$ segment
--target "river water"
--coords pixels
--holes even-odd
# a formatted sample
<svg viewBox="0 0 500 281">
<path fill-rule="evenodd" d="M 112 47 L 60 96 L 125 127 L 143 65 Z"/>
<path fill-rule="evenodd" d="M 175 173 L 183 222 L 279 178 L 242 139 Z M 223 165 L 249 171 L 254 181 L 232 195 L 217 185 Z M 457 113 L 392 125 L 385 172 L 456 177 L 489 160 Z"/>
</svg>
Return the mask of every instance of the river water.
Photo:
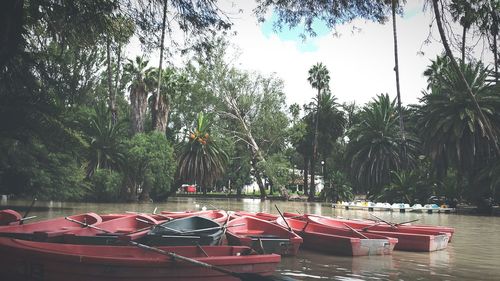
<svg viewBox="0 0 500 281">
<path fill-rule="evenodd" d="M 451 214 L 404 213 L 381 211 L 374 211 L 376 216 L 388 221 L 399 222 L 419 219 L 417 223 L 455 227 L 453 241 L 446 250 L 429 253 L 419 253 L 396 251 L 390 256 L 346 257 L 328 255 L 305 250 L 301 250 L 297 257 L 284 257 L 276 274 L 300 280 L 500 280 L 500 217 L 491 217 Z M 137 204 L 114 204 L 55 202 L 37 202 L 29 215 L 37 215 L 36 220 L 87 212 L 110 213 L 133 211 L 151 213 L 154 209 L 175 211 L 192 210 L 203 207 L 230 210 L 261 211 L 277 213 L 274 203 L 283 211 L 318 214 L 332 216 L 341 216 L 347 218 L 370 218 L 368 211 L 333 209 L 329 204 L 298 202 L 270 201 L 261 202 L 257 199 L 233 199 L 171 198 L 165 203 Z M 7 207 L 24 211 L 31 202 L 4 200 L 0 204 L 0 208 Z"/>
</svg>

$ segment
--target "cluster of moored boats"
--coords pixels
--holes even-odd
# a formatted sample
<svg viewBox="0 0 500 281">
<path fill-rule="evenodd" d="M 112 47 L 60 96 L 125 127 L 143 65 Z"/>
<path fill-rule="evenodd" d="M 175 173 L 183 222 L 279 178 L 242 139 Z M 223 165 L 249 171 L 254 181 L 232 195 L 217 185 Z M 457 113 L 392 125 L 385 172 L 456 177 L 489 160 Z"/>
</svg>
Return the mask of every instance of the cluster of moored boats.
<svg viewBox="0 0 500 281">
<path fill-rule="evenodd" d="M 262 280 L 273 274 L 282 256 L 296 255 L 301 247 L 338 255 L 356 256 L 369 255 L 389 255 L 395 250 L 430 252 L 445 249 L 455 230 L 449 227 L 417 225 L 409 223 L 392 223 L 381 219 L 377 221 L 342 219 L 310 214 L 285 213 L 278 215 L 267 213 L 254 213 L 242 211 L 232 212 L 221 210 L 212 210 L 179 212 L 104 214 L 86 213 L 30 223 L 14 210 L 0 210 L 0 275 L 10 280 L 196 280 Z"/>
</svg>

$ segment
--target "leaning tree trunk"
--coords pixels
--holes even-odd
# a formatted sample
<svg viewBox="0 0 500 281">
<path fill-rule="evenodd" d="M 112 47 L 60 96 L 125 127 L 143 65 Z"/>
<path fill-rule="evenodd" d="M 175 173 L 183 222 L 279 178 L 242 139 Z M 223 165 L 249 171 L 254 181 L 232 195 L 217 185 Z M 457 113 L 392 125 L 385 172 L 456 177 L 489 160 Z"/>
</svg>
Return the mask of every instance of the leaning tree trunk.
<svg viewBox="0 0 500 281">
<path fill-rule="evenodd" d="M 147 96 L 144 87 L 138 87 L 131 90 L 130 96 L 132 111 L 131 117 L 132 121 L 132 130 L 133 134 L 141 133 L 144 132 L 144 123 L 147 107 Z"/>
<path fill-rule="evenodd" d="M 396 14 L 396 2 L 399 0 L 392 0 L 392 12 L 393 28 L 394 50 L 395 65 L 394 69 L 396 78 L 396 88 L 397 92 L 398 110 L 399 117 L 400 135 L 402 139 L 402 147 L 403 163 L 405 167 L 406 161 L 406 139 L 404 125 L 404 121 L 402 111 L 402 106 L 400 88 L 399 70 L 398 49 L 397 35 Z"/>
<path fill-rule="evenodd" d="M 452 68 L 459 74 L 460 79 L 466 86 L 466 91 L 472 100 L 475 107 L 479 115 L 481 120 L 485 126 L 486 132 L 491 141 L 493 142 L 497 156 L 500 156 L 500 148 L 498 144 L 498 140 L 496 137 L 489 121 L 485 116 L 481 108 L 478 103 L 474 93 L 471 88 L 453 55 L 453 54 L 447 40 L 441 19 L 441 14 L 439 8 L 438 0 L 432 0 L 434 13 L 435 14 L 436 22 L 439 32 L 442 43 L 445 49 L 446 54 L 450 60 Z"/>
<path fill-rule="evenodd" d="M 319 111 L 321 94 L 321 90 L 322 89 L 318 88 L 317 101 L 316 115 L 314 135 L 313 147 L 310 165 L 310 169 L 311 179 L 309 192 L 308 201 L 314 201 L 316 188 L 315 187 L 315 168 L 317 152 L 318 141 L 319 127 Z"/>
</svg>

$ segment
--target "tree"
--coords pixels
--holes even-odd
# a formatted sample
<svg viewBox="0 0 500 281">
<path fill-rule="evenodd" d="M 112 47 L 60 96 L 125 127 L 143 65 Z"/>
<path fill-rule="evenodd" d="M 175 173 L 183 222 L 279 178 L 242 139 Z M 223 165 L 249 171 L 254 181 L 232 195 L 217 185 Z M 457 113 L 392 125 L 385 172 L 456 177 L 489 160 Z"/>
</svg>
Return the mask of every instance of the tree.
<svg viewBox="0 0 500 281">
<path fill-rule="evenodd" d="M 132 5 L 132 12 L 139 28 L 137 34 L 140 40 L 147 49 L 159 47 L 160 56 L 156 82 L 157 82 L 154 109 L 158 110 L 157 106 L 160 106 L 161 90 L 164 54 L 165 50 L 165 39 L 166 33 L 171 34 L 173 29 L 171 22 L 168 18 L 175 19 L 179 29 L 188 34 L 185 38 L 197 38 L 205 36 L 208 34 L 214 35 L 216 31 L 229 29 L 231 26 L 229 19 L 226 15 L 217 5 L 217 1 L 213 0 L 202 1 L 180 0 L 138 0 L 136 5 Z M 171 35 L 170 37 L 171 45 L 176 46 L 178 44 Z M 200 45 L 207 48 L 206 41 Z M 168 115 L 166 122 L 168 124 Z M 157 36 L 159 31 L 160 37 Z"/>
<path fill-rule="evenodd" d="M 143 57 L 137 56 L 135 61 L 129 59 L 127 64 L 124 67 L 125 72 L 131 77 L 131 83 L 129 87 L 130 93 L 130 101 L 132 109 L 132 130 L 133 134 L 141 133 L 144 132 L 144 124 L 147 107 L 148 84 L 146 83 L 147 79 L 147 66 L 149 61 L 144 59 Z"/>
<path fill-rule="evenodd" d="M 141 201 L 148 202 L 152 199 L 160 200 L 168 197 L 174 177 L 176 167 L 176 163 L 173 152 L 173 148 L 164 135 L 154 131 L 149 133 L 139 133 L 124 142 L 125 148 L 124 162 L 120 165 L 125 176 L 122 195 L 130 201 Z"/>
<path fill-rule="evenodd" d="M 442 15 L 440 11 L 438 0 L 432 0 L 434 14 L 442 43 L 445 49 L 446 56 L 449 58 L 451 66 L 454 70 L 459 76 L 461 82 L 465 87 L 467 93 L 471 99 L 476 110 L 480 117 L 485 128 L 486 132 L 488 136 L 494 144 L 496 154 L 500 156 L 500 148 L 498 143 L 498 139 L 491 124 L 484 114 L 476 99 L 475 95 L 468 83 L 466 78 L 462 72 L 452 52 L 447 40 L 442 21 Z M 495 65 L 497 62 L 495 54 Z M 495 44 L 496 47 L 496 41 Z"/>
<path fill-rule="evenodd" d="M 309 201 L 313 201 L 315 196 L 315 167 L 317 156 L 317 152 L 319 128 L 319 117 L 321 100 L 321 96 L 322 92 L 329 89 L 329 84 L 330 78 L 328 69 L 322 63 L 318 63 L 309 70 L 309 75 L 308 80 L 313 88 L 317 89 L 317 93 L 316 100 L 317 104 L 314 125 L 314 129 L 311 160 L 310 172 L 311 178 L 309 196 Z"/>
<path fill-rule="evenodd" d="M 449 166 L 456 168 L 460 179 L 471 173 L 479 163 L 486 161 L 491 157 L 494 150 L 494 141 L 490 138 L 485 124 L 476 107 L 475 102 L 477 102 L 487 122 L 491 124 L 499 124 L 500 117 L 497 113 L 500 106 L 500 100 L 497 95 L 498 85 L 486 82 L 489 72 L 479 61 L 478 63 L 461 64 L 459 74 L 449 65 L 440 71 L 440 78 L 436 80 L 437 84 L 431 87 L 432 91 L 424 94 L 421 100 L 422 104 L 418 109 L 418 125 L 423 143 L 424 151 L 432 158 L 439 176 L 445 175 Z M 493 132 L 498 139 L 500 129 L 495 125 Z M 468 93 L 468 86 L 474 93 L 474 101 Z M 466 79 L 466 84 L 462 82 L 460 72 Z"/>
<path fill-rule="evenodd" d="M 221 148 L 217 140 L 211 135 L 209 122 L 202 112 L 199 112 L 195 129 L 190 133 L 188 142 L 182 144 L 181 152 L 178 157 L 178 174 L 181 179 L 191 182 L 193 181 L 197 184 L 201 184 L 204 194 L 206 194 L 207 188 L 212 186 L 214 182 L 223 176 L 229 160 L 227 153 Z"/>
<path fill-rule="evenodd" d="M 118 166 L 123 160 L 123 155 L 121 149 L 121 141 L 124 135 L 122 122 L 115 123 L 111 117 L 111 112 L 105 106 L 103 102 L 95 106 L 93 112 L 91 112 L 90 116 L 79 122 L 81 129 L 84 133 L 84 137 L 88 143 L 88 163 L 86 171 L 87 177 L 90 178 L 98 169 L 110 169 L 119 170 Z"/>
<path fill-rule="evenodd" d="M 275 24 L 279 28 L 285 25 L 292 27 L 303 24 L 307 33 L 313 36 L 316 34 L 312 26 L 315 20 L 320 20 L 326 24 L 329 28 L 335 28 L 335 26 L 347 23 L 357 18 L 361 18 L 381 22 L 386 21 L 387 5 L 386 0 L 366 0 L 344 1 L 327 1 L 305 0 L 271 1 L 265 0 L 257 0 L 258 6 L 254 11 L 261 22 L 265 20 L 269 9 L 274 11 L 278 16 L 278 20 Z"/>
<path fill-rule="evenodd" d="M 176 95 L 185 95 L 188 85 L 186 77 L 177 70 L 175 68 L 169 67 L 162 72 L 162 78 L 160 98 L 157 98 L 157 93 L 156 88 L 153 92 L 150 99 L 150 106 L 153 129 L 160 132 L 165 133 L 168 125 L 168 117 L 170 113 L 172 100 Z M 157 85 L 157 74 L 159 70 L 155 68 L 149 70 L 148 75 L 148 85 Z"/>
<path fill-rule="evenodd" d="M 401 98 L 400 87 L 399 70 L 398 51 L 397 34 L 396 15 L 396 11 L 399 5 L 399 0 L 390 0 L 391 2 L 392 19 L 393 25 L 394 50 L 395 65 L 394 69 L 396 78 L 396 85 L 397 95 L 399 119 L 400 133 L 403 140 L 402 146 L 403 154 L 405 154 L 406 147 L 405 142 L 405 135 L 404 122 L 402 112 Z"/>
<path fill-rule="evenodd" d="M 369 195 L 377 194 L 383 186 L 390 181 L 390 172 L 402 170 L 403 162 L 405 158 L 400 148 L 403 141 L 398 129 L 398 116 L 395 104 L 396 100 L 391 101 L 388 95 L 385 95 L 379 95 L 371 102 L 364 107 L 360 117 L 362 121 L 358 124 L 354 125 L 348 133 L 349 141 L 347 145 L 346 155 L 345 159 L 349 159 L 347 164 L 350 174 L 357 186 L 365 188 Z M 408 134 L 407 139 L 407 152 L 408 168 L 412 167 L 414 160 L 417 142 L 416 138 Z"/>
<path fill-rule="evenodd" d="M 452 0 L 449 6 L 452 17 L 455 22 L 459 22 L 462 27 L 461 57 L 462 63 L 465 63 L 466 41 L 467 31 L 471 28 L 473 23 L 477 20 L 477 12 L 475 9 L 476 1 L 466 0 L 468 1 L 462 0 Z"/>
</svg>

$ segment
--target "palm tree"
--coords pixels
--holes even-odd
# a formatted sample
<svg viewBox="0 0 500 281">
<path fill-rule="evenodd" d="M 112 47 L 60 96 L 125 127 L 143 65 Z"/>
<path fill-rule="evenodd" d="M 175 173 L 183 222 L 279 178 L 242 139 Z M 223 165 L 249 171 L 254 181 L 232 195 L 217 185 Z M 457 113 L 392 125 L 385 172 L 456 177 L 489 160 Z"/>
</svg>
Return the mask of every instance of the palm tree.
<svg viewBox="0 0 500 281">
<path fill-rule="evenodd" d="M 396 100 L 390 100 L 389 96 L 387 94 L 378 96 L 374 100 L 366 105 L 360 115 L 362 121 L 352 127 L 348 133 L 349 141 L 347 147 L 345 159 L 349 159 L 348 168 L 354 181 L 357 185 L 368 189 L 368 195 L 377 194 L 384 185 L 390 182 L 390 171 L 400 170 L 405 160 L 409 168 L 414 163 L 417 140 L 409 133 L 406 138 L 407 146 L 407 155 L 404 155 L 400 148 L 403 140 L 399 132 L 397 109 L 395 105 Z"/>
<path fill-rule="evenodd" d="M 460 75 L 450 66 L 443 69 L 438 86 L 431 86 L 432 92 L 425 93 L 421 100 L 422 104 L 418 109 L 418 124 L 425 152 L 429 155 L 435 164 L 438 174 L 444 175 L 449 166 L 456 168 L 460 179 L 471 172 L 477 164 L 491 158 L 494 150 L 494 143 L 478 110 L 482 111 L 487 122 L 494 124 L 493 131 L 495 139 L 500 136 L 500 129 L 498 125 L 500 121 L 500 98 L 498 94 L 498 85 L 485 82 L 490 72 L 479 62 L 477 63 L 461 64 L 460 69 L 464 76 L 468 85 L 462 82 Z M 467 86 L 473 91 L 475 101 L 469 96 Z"/>
<path fill-rule="evenodd" d="M 400 88 L 399 70 L 398 51 L 397 35 L 396 14 L 396 10 L 399 5 L 399 0 L 391 0 L 391 7 L 393 27 L 394 51 L 395 65 L 394 69 L 396 78 L 396 84 L 397 96 L 399 119 L 400 134 L 401 134 L 403 140 L 402 145 L 403 154 L 405 154 L 406 146 L 405 141 L 405 133 L 404 122 L 402 112 L 402 106 Z"/>
<path fill-rule="evenodd" d="M 443 77 L 443 73 L 444 69 L 449 69 L 450 60 L 445 56 L 441 56 L 437 55 L 435 60 L 431 60 L 431 64 L 426 69 L 423 74 L 427 79 L 427 90 L 431 90 L 431 87 L 433 92 L 438 91 L 441 87 L 441 81 Z"/>
<path fill-rule="evenodd" d="M 317 63 L 308 71 L 309 75 L 308 80 L 312 87 L 317 90 L 316 102 L 317 102 L 316 110 L 316 114 L 314 124 L 314 134 L 311 159 L 310 164 L 310 172 L 311 178 L 309 194 L 309 201 L 313 201 L 315 196 L 315 166 L 317 155 L 318 138 L 319 118 L 319 109 L 321 101 L 321 92 L 329 88 L 329 84 L 330 80 L 329 72 L 325 65 L 321 63 Z"/>
<path fill-rule="evenodd" d="M 132 110 L 131 118 L 132 120 L 132 130 L 133 134 L 144 132 L 144 124 L 147 107 L 147 102 L 148 86 L 146 82 L 147 71 L 146 67 L 147 67 L 149 61 L 144 59 L 143 57 L 137 56 L 135 61 L 129 59 L 127 64 L 124 67 L 124 71 L 130 76 L 131 82 L 129 87 L 130 93 L 130 99 Z"/>
<path fill-rule="evenodd" d="M 180 93 L 182 89 L 187 83 L 185 76 L 178 74 L 174 68 L 167 68 L 162 71 L 162 77 L 160 97 L 157 97 L 158 93 L 155 89 L 152 94 L 150 100 L 150 105 L 153 129 L 160 132 L 165 133 L 168 123 L 168 117 L 170 113 L 172 97 L 176 94 Z M 148 79 L 147 84 L 150 85 L 150 89 L 154 89 L 154 85 L 158 85 L 157 79 L 159 70 L 157 68 L 153 68 L 148 71 Z"/>
<path fill-rule="evenodd" d="M 82 129 L 88 139 L 88 162 L 86 171 L 87 177 L 91 177 L 96 170 L 104 168 L 112 168 L 117 169 L 123 157 L 120 151 L 120 140 L 123 133 L 123 127 L 121 122 L 115 123 L 112 119 L 104 103 L 99 103 L 94 109 L 89 119 L 82 123 Z"/>
<path fill-rule="evenodd" d="M 477 16 L 476 12 L 473 7 L 473 3 L 469 0 L 452 0 L 449 6 L 452 17 L 455 22 L 459 22 L 462 27 L 462 34 L 461 55 L 461 59 L 464 64 L 465 62 L 465 58 L 466 40 L 467 30 L 471 28 L 472 24 L 477 20 Z"/>
<path fill-rule="evenodd" d="M 182 146 L 180 155 L 178 157 L 178 174 L 181 180 L 194 181 L 198 184 L 202 184 L 203 192 L 206 195 L 206 188 L 224 175 L 226 167 L 229 161 L 227 153 L 220 147 L 218 142 L 210 135 L 210 125 L 201 111 L 198 115 L 197 125 L 194 131 L 190 133 L 188 142 L 184 143 Z"/>
</svg>

